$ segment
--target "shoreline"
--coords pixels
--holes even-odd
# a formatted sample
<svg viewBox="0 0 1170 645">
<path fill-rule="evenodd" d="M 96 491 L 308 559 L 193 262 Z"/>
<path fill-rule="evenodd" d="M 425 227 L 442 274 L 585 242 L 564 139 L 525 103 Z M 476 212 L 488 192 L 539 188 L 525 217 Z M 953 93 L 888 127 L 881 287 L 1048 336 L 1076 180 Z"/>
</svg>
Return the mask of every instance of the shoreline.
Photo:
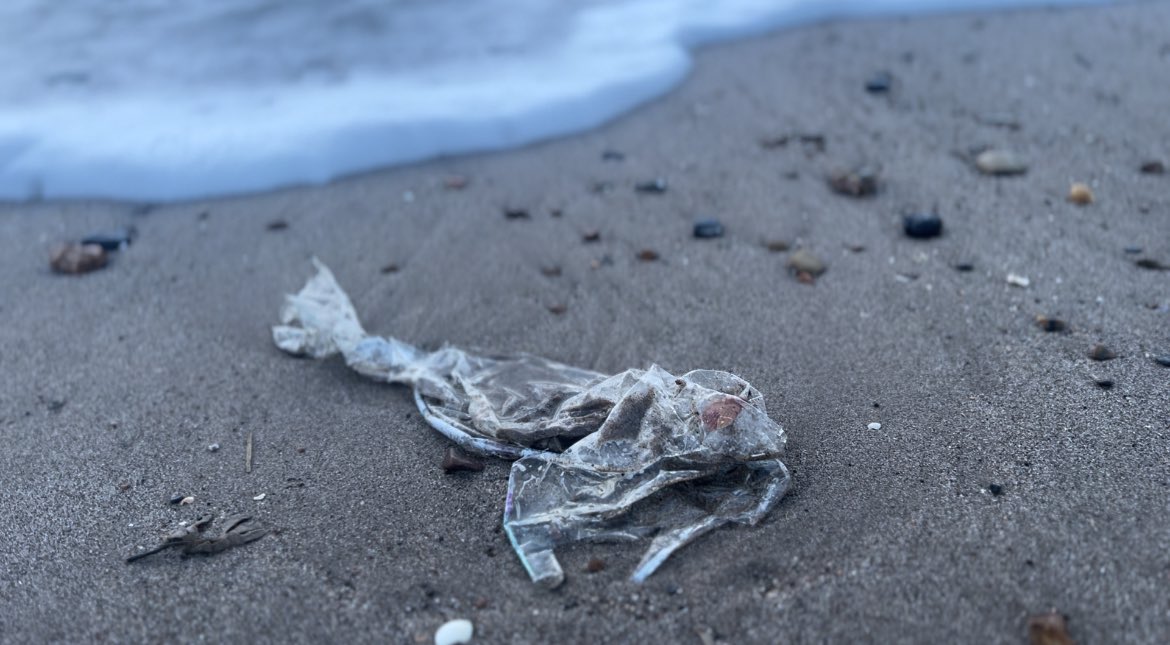
<svg viewBox="0 0 1170 645">
<path fill-rule="evenodd" d="M 1170 263 L 1170 178 L 1138 170 L 1147 159 L 1170 160 L 1163 114 L 1170 86 L 1170 4 L 1136 5 L 821 24 L 699 50 L 689 79 L 667 96 L 591 132 L 504 152 L 438 160 L 266 194 L 150 206 L 88 200 L 0 205 L 0 231 L 11 244 L 0 285 L 0 435 L 7 521 L 0 530 L 0 640 L 322 640 L 427 642 L 447 619 L 469 617 L 480 642 L 727 642 L 1024 642 L 1026 617 L 1058 609 L 1078 642 L 1167 640 L 1165 488 L 1170 481 L 1169 370 L 1151 359 L 1168 353 L 1166 273 L 1135 266 L 1138 256 Z M 490 460 L 484 472 L 445 476 L 438 466 L 448 442 L 421 421 L 406 390 L 365 381 L 339 363 L 290 360 L 268 336 L 283 298 L 310 276 L 312 255 L 327 263 L 350 295 L 367 330 L 424 345 L 528 353 L 607 373 L 657 364 L 674 373 L 703 368 L 729 370 L 754 384 L 787 434 L 793 488 L 759 526 L 719 529 L 681 550 L 642 586 L 625 581 L 647 544 L 574 545 L 557 551 L 569 579 L 553 594 L 532 586 L 499 525 L 509 464 Z M 274 533 L 207 559 L 163 554 L 127 566 L 122 559 L 183 519 L 247 511 Z M 131 224 L 139 236 L 104 269 L 78 277 L 51 274 L 46 255 L 52 243 Z M 985 145 L 1015 149 L 1030 165 L 1021 177 L 983 177 L 954 153 Z M 880 165 L 883 189 L 873 199 L 832 194 L 823 178 L 834 166 Z M 799 283 L 785 267 L 794 254 L 765 248 L 778 239 L 818 255 L 829 267 L 812 285 Z M 901 216 L 929 209 L 943 217 L 943 237 L 923 241 L 904 237 Z M 692 238 L 693 221 L 717 217 L 728 231 L 715 241 Z M 1084 207 L 1065 201 L 1071 182 L 1087 182 L 1097 201 Z M 895 81 L 885 96 L 865 93 L 866 78 L 885 69 Z M 1067 333 L 1044 333 L 1035 316 L 1067 320 Z M 1120 356 L 1100 363 L 1086 355 L 1099 342 Z M 660 195 L 634 189 L 659 177 L 668 185 Z M 245 472 L 246 438 L 253 437 L 253 470 Z M 799 142 L 801 134 L 823 136 L 824 149 Z M 195 497 L 190 507 L 167 504 L 176 493 Z M 1008 273 L 1029 277 L 1026 289 L 1008 284 Z"/>
</svg>

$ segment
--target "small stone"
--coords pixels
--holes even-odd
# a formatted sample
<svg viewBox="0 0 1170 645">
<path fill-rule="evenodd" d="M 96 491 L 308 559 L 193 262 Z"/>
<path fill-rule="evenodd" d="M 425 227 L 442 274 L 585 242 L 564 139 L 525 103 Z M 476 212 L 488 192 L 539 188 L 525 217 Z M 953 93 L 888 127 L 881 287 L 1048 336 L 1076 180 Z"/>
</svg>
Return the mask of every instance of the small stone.
<svg viewBox="0 0 1170 645">
<path fill-rule="evenodd" d="M 397 273 L 400 269 L 399 265 L 395 263 L 390 263 L 380 268 L 380 273 L 385 274 Z"/>
<path fill-rule="evenodd" d="M 1115 384 L 1112 379 L 1104 378 L 1098 378 L 1094 380 L 1094 384 L 1101 389 L 1108 390 L 1113 388 Z"/>
<path fill-rule="evenodd" d="M 56 272 L 66 274 L 80 274 L 90 272 L 106 266 L 108 259 L 107 252 L 98 244 L 84 245 L 67 243 L 55 247 L 50 254 L 50 266 Z"/>
<path fill-rule="evenodd" d="M 1140 268 L 1150 270 L 1163 271 L 1170 270 L 1170 266 L 1164 264 L 1157 260 L 1150 258 L 1142 258 L 1135 261 L 1135 265 Z"/>
<path fill-rule="evenodd" d="M 836 193 L 859 198 L 875 195 L 879 188 L 879 182 L 877 170 L 867 167 L 861 167 L 850 170 L 841 169 L 831 172 L 827 179 L 829 187 Z"/>
<path fill-rule="evenodd" d="M 195 498 L 192 496 L 185 496 L 179 503 L 180 506 L 193 504 L 195 502 Z"/>
<path fill-rule="evenodd" d="M 219 443 L 213 443 L 207 446 L 207 450 L 210 452 L 215 452 L 219 451 L 221 447 Z"/>
<path fill-rule="evenodd" d="M 941 236 L 943 225 L 941 218 L 936 214 L 914 214 L 903 217 L 903 230 L 906 235 L 912 238 L 919 239 L 927 239 Z"/>
<path fill-rule="evenodd" d="M 882 428 L 882 424 L 878 422 L 872 422 L 867 425 L 868 430 L 879 430 Z"/>
<path fill-rule="evenodd" d="M 503 212 L 506 219 L 512 220 L 525 219 L 530 219 L 530 214 L 526 209 L 516 208 L 505 208 Z"/>
<path fill-rule="evenodd" d="M 255 501 L 261 501 L 265 499 L 266 497 L 266 493 L 261 493 L 251 498 Z"/>
<path fill-rule="evenodd" d="M 790 248 L 790 242 L 783 240 L 770 240 L 764 244 L 768 250 L 772 252 L 787 252 Z"/>
<path fill-rule="evenodd" d="M 695 222 L 693 230 L 694 237 L 703 239 L 712 238 L 717 238 L 723 236 L 724 232 L 724 227 L 717 219 L 702 219 Z"/>
<path fill-rule="evenodd" d="M 653 180 L 639 183 L 635 185 L 635 190 L 640 193 L 659 194 L 665 193 L 667 189 L 667 183 L 665 179 L 661 178 L 657 178 Z"/>
<path fill-rule="evenodd" d="M 1013 152 L 1006 150 L 999 150 L 991 149 L 977 155 L 974 162 L 977 169 L 984 174 L 1003 176 L 1025 174 L 1029 166 Z"/>
<path fill-rule="evenodd" d="M 655 251 L 651 249 L 644 249 L 639 251 L 637 255 L 638 259 L 645 262 L 655 261 L 659 259 L 659 254 Z"/>
<path fill-rule="evenodd" d="M 473 602 L 473 608 L 480 610 L 485 609 L 489 604 L 489 600 L 485 597 L 480 596 L 476 598 Z"/>
<path fill-rule="evenodd" d="M 1049 613 L 1033 616 L 1028 619 L 1027 626 L 1029 641 L 1030 645 L 1075 645 L 1075 642 L 1067 632 L 1067 618 L 1063 615 L 1054 611 Z"/>
<path fill-rule="evenodd" d="M 1069 202 L 1079 205 L 1088 205 L 1094 203 L 1094 197 L 1093 193 L 1088 185 L 1083 183 L 1073 183 L 1070 188 L 1069 194 L 1067 198 Z"/>
<path fill-rule="evenodd" d="M 1030 279 L 1025 276 L 1012 273 L 1010 273 L 1006 276 L 1006 280 L 1009 285 L 1024 288 L 1030 287 Z"/>
<path fill-rule="evenodd" d="M 787 264 L 790 270 L 796 273 L 804 272 L 815 278 L 824 273 L 828 268 L 821 259 L 806 249 L 801 248 L 795 251 L 789 258 Z"/>
<path fill-rule="evenodd" d="M 1153 361 L 1164 367 L 1170 367 L 1170 354 L 1165 354 L 1154 357 Z"/>
<path fill-rule="evenodd" d="M 998 484 L 993 483 L 988 485 L 987 489 L 991 494 L 992 496 L 997 497 L 1001 496 L 1004 492 L 1003 486 Z"/>
<path fill-rule="evenodd" d="M 582 238 L 584 242 L 596 242 L 600 240 L 601 235 L 599 230 L 593 229 L 583 233 Z"/>
<path fill-rule="evenodd" d="M 266 226 L 267 231 L 279 231 L 287 229 L 289 226 L 288 222 L 282 219 L 278 219 L 269 222 Z"/>
<path fill-rule="evenodd" d="M 435 645 L 463 645 L 471 642 L 474 634 L 473 624 L 468 619 L 458 619 L 445 622 L 436 632 L 434 638 Z"/>
<path fill-rule="evenodd" d="M 878 71 L 869 77 L 865 83 L 865 89 L 868 93 L 875 94 L 887 93 L 891 88 L 893 84 L 893 75 L 887 71 Z"/>
<path fill-rule="evenodd" d="M 1144 251 L 1142 247 L 1134 246 L 1128 246 L 1123 248 L 1123 252 L 1127 254 L 1134 255 L 1140 254 Z"/>
<path fill-rule="evenodd" d="M 852 253 L 861 253 L 865 251 L 867 247 L 861 244 L 853 244 L 847 243 L 843 246 Z"/>
<path fill-rule="evenodd" d="M 1155 174 L 1160 175 L 1165 173 L 1165 166 L 1163 162 L 1159 160 L 1152 160 L 1141 163 L 1140 172 L 1144 174 Z"/>
<path fill-rule="evenodd" d="M 956 271 L 963 272 L 969 272 L 974 271 L 974 264 L 970 262 L 959 262 L 952 266 Z"/>
<path fill-rule="evenodd" d="M 1063 332 L 1067 330 L 1068 326 L 1066 322 L 1060 319 L 1040 315 L 1035 318 L 1036 325 L 1046 332 L 1053 333 Z"/>
<path fill-rule="evenodd" d="M 795 274 L 795 278 L 799 283 L 809 285 L 815 284 L 816 280 L 815 276 L 809 272 L 805 271 L 797 271 Z"/>
<path fill-rule="evenodd" d="M 622 161 L 625 159 L 625 155 L 619 151 L 613 150 L 605 150 L 602 154 L 602 160 L 611 162 Z"/>
<path fill-rule="evenodd" d="M 1089 358 L 1095 361 L 1108 361 L 1116 358 L 1117 354 L 1112 350 L 1106 346 L 1101 344 L 1095 344 L 1090 350 L 1088 354 Z"/>
<path fill-rule="evenodd" d="M 174 505 L 180 505 L 182 501 L 187 497 L 180 494 L 176 494 L 169 499 L 169 504 Z"/>
<path fill-rule="evenodd" d="M 100 246 L 107 251 L 117 251 L 131 244 L 136 234 L 136 229 L 132 226 L 112 232 L 95 234 L 88 236 L 81 241 L 82 246 L 92 244 Z"/>
<path fill-rule="evenodd" d="M 303 454 L 306 452 L 306 448 L 302 447 L 299 447 L 295 449 L 298 454 Z"/>
<path fill-rule="evenodd" d="M 558 277 L 562 275 L 562 271 L 561 267 L 553 265 L 555 266 L 545 266 L 540 269 L 542 274 L 547 277 Z"/>
<path fill-rule="evenodd" d="M 467 186 L 470 180 L 467 177 L 459 175 L 453 175 L 444 179 L 444 187 L 449 190 L 461 190 Z"/>
<path fill-rule="evenodd" d="M 127 481 L 122 481 L 117 486 L 120 492 L 129 492 L 132 488 L 132 484 Z"/>
<path fill-rule="evenodd" d="M 604 560 L 594 557 L 588 561 L 585 567 L 585 571 L 589 573 L 596 573 L 604 570 L 606 567 Z"/>
<path fill-rule="evenodd" d="M 484 463 L 465 453 L 461 450 L 454 446 L 450 446 L 445 450 L 442 464 L 442 468 L 445 473 L 462 472 L 478 472 L 484 469 Z"/>
<path fill-rule="evenodd" d="M 555 304 L 548 307 L 549 312 L 555 315 L 562 315 L 567 312 L 567 305 L 561 304 Z"/>
</svg>

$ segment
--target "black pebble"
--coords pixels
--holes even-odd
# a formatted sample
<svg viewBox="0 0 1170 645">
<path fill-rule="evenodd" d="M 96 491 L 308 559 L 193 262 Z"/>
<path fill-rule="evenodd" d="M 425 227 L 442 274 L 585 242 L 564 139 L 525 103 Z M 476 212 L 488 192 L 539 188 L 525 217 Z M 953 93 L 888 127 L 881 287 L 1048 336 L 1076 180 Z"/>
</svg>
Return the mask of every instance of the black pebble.
<svg viewBox="0 0 1170 645">
<path fill-rule="evenodd" d="M 975 267 L 974 267 L 973 263 L 967 262 L 961 262 L 954 265 L 954 269 L 960 272 L 969 272 L 973 271 Z"/>
<path fill-rule="evenodd" d="M 445 451 L 442 466 L 444 472 L 448 473 L 464 471 L 478 472 L 484 470 L 484 463 L 464 453 L 456 447 L 452 446 Z"/>
<path fill-rule="evenodd" d="M 1098 387 L 1107 390 L 1114 387 L 1114 381 L 1110 379 L 1095 379 L 1094 384 Z"/>
<path fill-rule="evenodd" d="M 872 75 L 865 83 L 865 90 L 872 94 L 886 93 L 890 90 L 893 83 L 893 77 L 889 72 L 881 71 Z"/>
<path fill-rule="evenodd" d="M 1165 367 L 1170 367 L 1170 354 L 1165 355 L 1161 355 L 1154 358 L 1155 362 Z"/>
<path fill-rule="evenodd" d="M 927 239 L 939 236 L 942 232 L 942 219 L 936 214 L 914 214 L 903 217 L 903 229 L 906 235 L 912 238 L 921 239 Z"/>
<path fill-rule="evenodd" d="M 988 490 L 992 495 L 996 497 L 1001 496 L 1004 492 L 1004 488 L 1000 484 L 992 484 L 988 485 Z"/>
<path fill-rule="evenodd" d="M 642 182 L 635 185 L 635 191 L 642 193 L 649 193 L 660 194 L 666 192 L 667 188 L 667 182 L 663 178 L 658 178 L 651 181 Z"/>
<path fill-rule="evenodd" d="M 116 251 L 120 249 L 125 245 L 127 246 L 131 244 L 136 233 L 136 229 L 130 226 L 129 228 L 121 229 L 108 233 L 100 233 L 89 235 L 80 242 L 84 245 L 96 244 L 101 246 L 105 251 Z"/>
<path fill-rule="evenodd" d="M 525 219 L 529 219 L 530 215 L 527 210 L 519 208 L 507 208 L 503 210 L 505 218 L 510 220 Z"/>
<path fill-rule="evenodd" d="M 712 219 L 703 219 L 695 222 L 693 232 L 695 238 L 716 238 L 721 237 L 724 233 L 724 227 L 718 220 Z"/>
<path fill-rule="evenodd" d="M 169 504 L 173 505 L 177 505 L 181 503 L 185 496 L 181 494 L 177 494 L 169 499 Z"/>
</svg>

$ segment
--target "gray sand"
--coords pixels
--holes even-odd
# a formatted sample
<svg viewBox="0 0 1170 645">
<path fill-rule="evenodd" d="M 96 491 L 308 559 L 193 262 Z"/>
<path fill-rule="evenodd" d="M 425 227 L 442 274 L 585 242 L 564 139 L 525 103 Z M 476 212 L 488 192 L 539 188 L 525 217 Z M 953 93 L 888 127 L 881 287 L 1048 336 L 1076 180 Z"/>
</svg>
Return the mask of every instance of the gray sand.
<svg viewBox="0 0 1170 645">
<path fill-rule="evenodd" d="M 1170 3 L 1120 7 L 820 25 L 706 50 L 679 92 L 597 131 L 519 151 L 442 161 L 274 194 L 158 207 L 83 202 L 1 206 L 0 467 L 0 641 L 426 642 L 449 617 L 472 618 L 481 643 L 700 642 L 700 631 L 724 642 L 1023 642 L 1026 616 L 1055 608 L 1067 614 L 1077 642 L 1164 642 L 1170 639 L 1170 387 L 1170 372 L 1149 357 L 1170 352 L 1170 273 L 1136 268 L 1127 245 L 1170 263 L 1170 177 L 1138 174 L 1142 160 L 1170 157 Z M 370 329 L 421 344 L 451 343 L 495 352 L 524 351 L 607 372 L 657 363 L 669 370 L 724 369 L 745 376 L 769 398 L 771 415 L 787 428 L 795 487 L 761 526 L 719 530 L 680 552 L 642 587 L 626 581 L 645 544 L 583 545 L 561 551 L 569 582 L 552 594 L 531 585 L 499 526 L 509 464 L 493 461 L 483 473 L 444 475 L 438 465 L 447 442 L 420 421 L 406 390 L 364 381 L 338 363 L 295 360 L 279 353 L 268 336 L 283 295 L 302 286 L 314 254 L 330 264 Z M 278 533 L 212 557 L 157 556 L 128 566 L 122 558 L 201 512 L 251 512 Z M 50 274 L 46 252 L 53 242 L 131 223 L 140 237 L 106 269 L 80 278 Z M 829 193 L 822 176 L 832 165 L 862 160 L 880 163 L 887 185 L 874 200 L 855 200 Z M 1032 163 L 1026 177 L 981 177 L 952 153 L 977 145 L 1012 146 Z M 823 256 L 830 268 L 813 287 L 798 283 L 762 241 L 783 238 Z M 934 207 L 946 221 L 944 238 L 917 242 L 900 234 L 900 214 Z M 824 133 L 828 149 L 761 148 L 758 139 L 794 132 Z M 714 242 L 691 239 L 691 222 L 698 216 L 719 216 L 729 233 Z M 863 80 L 878 69 L 890 69 L 897 83 L 889 96 L 866 95 Z M 1064 201 L 1071 181 L 1089 182 L 1099 201 L 1083 208 Z M 1038 313 L 1066 319 L 1071 333 L 1047 335 L 1032 323 Z M 635 195 L 634 183 L 662 175 L 671 185 L 664 195 Z M 1094 364 L 1085 354 L 1097 341 L 1113 346 L 1121 358 Z M 255 437 L 255 468 L 243 471 L 247 434 Z M 1013 116 L 1019 131 L 986 123 L 996 112 Z M 471 178 L 462 192 L 442 187 L 453 173 Z M 174 492 L 196 497 L 193 508 L 167 505 Z M 505 220 L 504 207 L 528 208 L 530 219 Z M 1031 278 L 1030 288 L 1008 286 L 1009 271 Z M 662 254 L 656 263 L 634 259 L 643 247 Z M 610 147 L 628 155 L 621 163 L 600 160 Z M 606 562 L 604 572 L 582 571 L 594 556 Z M 602 241 L 582 243 L 581 233 L 595 227 Z M 1093 385 L 1094 376 L 1116 381 L 1108 392 Z"/>
</svg>

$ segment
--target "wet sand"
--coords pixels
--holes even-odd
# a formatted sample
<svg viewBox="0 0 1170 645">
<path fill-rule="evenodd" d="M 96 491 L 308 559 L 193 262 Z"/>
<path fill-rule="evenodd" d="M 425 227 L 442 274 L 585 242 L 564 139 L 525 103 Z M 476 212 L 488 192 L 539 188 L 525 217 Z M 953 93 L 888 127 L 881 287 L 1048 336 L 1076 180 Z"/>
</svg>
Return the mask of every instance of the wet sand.
<svg viewBox="0 0 1170 645">
<path fill-rule="evenodd" d="M 597 131 L 517 151 L 445 160 L 265 195 L 158 206 L 81 202 L 0 206 L 0 229 L 8 250 L 0 260 L 0 474 L 0 641 L 426 642 L 449 617 L 473 619 L 480 643 L 621 642 L 1024 642 L 1026 617 L 1055 608 L 1067 614 L 1078 643 L 1170 640 L 1170 520 L 1170 372 L 1151 357 L 1170 353 L 1170 273 L 1137 267 L 1140 257 L 1170 263 L 1170 176 L 1139 173 L 1144 160 L 1170 161 L 1170 3 L 824 24 L 703 50 L 690 79 L 675 93 Z M 303 285 L 315 254 L 331 266 L 370 330 L 431 347 L 446 342 L 491 352 L 528 352 L 607 372 L 656 363 L 673 372 L 705 367 L 733 371 L 760 388 L 788 436 L 793 489 L 761 526 L 720 529 L 679 552 L 642 587 L 626 580 L 646 544 L 578 545 L 560 550 L 569 581 L 552 593 L 531 585 L 500 527 L 509 464 L 494 461 L 482 472 L 445 476 L 439 467 L 447 441 L 420 421 L 407 391 L 362 380 L 339 363 L 289 359 L 269 339 L 283 295 Z M 275 531 L 257 542 L 207 558 L 163 554 L 127 566 L 122 559 L 198 513 L 246 512 Z M 104 270 L 79 277 L 52 275 L 46 260 L 52 243 L 131 224 L 139 237 Z M 834 166 L 861 162 L 880 165 L 884 188 L 870 200 L 830 193 L 823 177 Z M 986 145 L 1016 149 L 1031 165 L 1022 177 L 982 177 L 961 158 L 965 150 Z M 829 265 L 814 285 L 798 283 L 769 239 L 807 248 Z M 944 219 L 944 236 L 922 242 L 902 235 L 901 215 L 933 209 Z M 728 229 L 723 239 L 696 240 L 690 230 L 698 217 L 718 217 Z M 1064 199 L 1073 181 L 1089 183 L 1097 202 L 1079 207 Z M 760 139 L 823 134 L 824 151 L 796 140 L 766 149 Z M 881 69 L 895 78 L 888 94 L 868 94 L 863 83 Z M 1045 333 L 1034 323 L 1038 314 L 1068 321 L 1068 333 Z M 638 194 L 634 184 L 663 177 L 664 194 Z M 1086 354 L 1098 342 L 1120 357 L 1095 363 Z M 196 497 L 191 507 L 167 504 L 176 492 Z M 245 443 L 254 438 L 253 469 L 245 472 Z M 443 185 L 454 174 L 470 180 L 461 191 Z M 1007 284 L 1009 272 L 1030 279 L 1026 289 Z M 604 571 L 584 572 L 590 558 L 604 559 Z M 654 263 L 636 259 L 643 248 L 660 254 Z M 504 209 L 525 209 L 530 217 L 507 219 Z"/>
</svg>

